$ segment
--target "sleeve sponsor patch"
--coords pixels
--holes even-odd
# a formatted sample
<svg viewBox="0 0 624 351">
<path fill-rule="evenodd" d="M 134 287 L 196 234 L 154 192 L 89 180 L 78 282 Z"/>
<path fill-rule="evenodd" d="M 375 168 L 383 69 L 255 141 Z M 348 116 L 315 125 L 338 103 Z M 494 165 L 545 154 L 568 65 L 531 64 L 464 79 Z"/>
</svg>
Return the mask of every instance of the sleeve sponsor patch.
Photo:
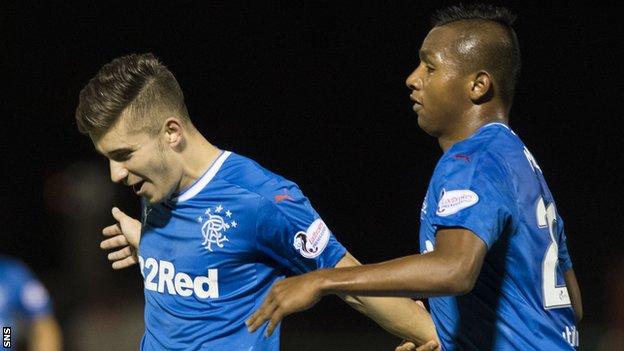
<svg viewBox="0 0 624 351">
<path fill-rule="evenodd" d="M 314 221 L 307 229 L 306 231 L 300 231 L 295 234 L 293 245 L 300 253 L 303 257 L 310 258 L 314 258 L 320 255 L 326 247 L 330 237 L 330 231 L 323 221 L 319 218 Z"/>
<path fill-rule="evenodd" d="M 457 190 L 447 191 L 443 190 L 439 201 L 437 210 L 436 215 L 444 217 L 454 214 L 464 209 L 472 206 L 479 201 L 479 196 L 474 192 L 470 190 Z"/>
</svg>

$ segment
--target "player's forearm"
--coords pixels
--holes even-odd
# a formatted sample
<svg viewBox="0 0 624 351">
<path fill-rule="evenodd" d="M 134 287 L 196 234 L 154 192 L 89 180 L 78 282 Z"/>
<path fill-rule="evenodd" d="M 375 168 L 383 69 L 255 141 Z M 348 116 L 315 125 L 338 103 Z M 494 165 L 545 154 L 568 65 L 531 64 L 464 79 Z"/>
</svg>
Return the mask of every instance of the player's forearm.
<svg viewBox="0 0 624 351">
<path fill-rule="evenodd" d="M 419 345 L 438 338 L 435 327 L 430 315 L 424 308 L 419 306 L 415 301 L 407 298 L 365 297 L 363 296 L 343 296 L 343 299 L 355 309 L 369 317 L 387 331 L 403 339 L 412 341 Z"/>
<path fill-rule="evenodd" d="M 371 297 L 344 295 L 340 295 L 350 306 L 372 319 L 383 328 L 389 332 L 404 339 L 413 341 L 418 344 L 423 344 L 431 340 L 437 340 L 437 336 L 433 322 L 428 312 L 411 299 L 405 298 Z M 340 268 L 361 266 L 361 263 L 348 252 L 337 264 L 335 268 Z"/>
<path fill-rule="evenodd" d="M 381 263 L 360 266 L 317 271 L 313 273 L 322 294 L 343 294 L 367 296 L 393 296 L 422 297 L 444 295 L 455 295 L 467 293 L 471 290 L 474 283 L 474 274 L 469 274 L 461 262 L 449 259 L 435 253 L 408 256 Z"/>
<path fill-rule="evenodd" d="M 31 327 L 29 342 L 30 347 L 30 351 L 58 351 L 62 349 L 62 338 L 60 328 L 54 317 L 49 316 L 37 319 L 34 321 Z"/>
</svg>

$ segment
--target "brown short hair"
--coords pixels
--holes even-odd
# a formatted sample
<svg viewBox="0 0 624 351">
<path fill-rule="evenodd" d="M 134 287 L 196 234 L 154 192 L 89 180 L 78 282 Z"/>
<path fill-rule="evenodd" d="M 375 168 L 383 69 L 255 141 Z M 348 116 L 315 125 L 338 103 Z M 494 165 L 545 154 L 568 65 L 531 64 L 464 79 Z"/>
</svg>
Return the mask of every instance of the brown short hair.
<svg viewBox="0 0 624 351">
<path fill-rule="evenodd" d="M 154 134 L 159 131 L 163 120 L 173 114 L 181 118 L 184 123 L 190 123 L 188 111 L 184 102 L 184 96 L 173 74 L 151 53 L 144 54 L 133 54 L 117 58 L 102 67 L 99 71 L 80 92 L 78 105 L 75 115 L 78 128 L 84 134 L 102 133 L 113 125 L 124 111 L 130 112 L 128 122 L 131 129 L 138 131 L 144 131 Z"/>
</svg>

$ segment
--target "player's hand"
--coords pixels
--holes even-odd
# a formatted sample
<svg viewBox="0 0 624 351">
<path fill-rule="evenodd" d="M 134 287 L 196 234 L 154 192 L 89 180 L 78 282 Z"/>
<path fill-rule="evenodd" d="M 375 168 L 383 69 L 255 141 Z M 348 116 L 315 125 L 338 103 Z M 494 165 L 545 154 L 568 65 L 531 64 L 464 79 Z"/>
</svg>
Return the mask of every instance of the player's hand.
<svg viewBox="0 0 624 351">
<path fill-rule="evenodd" d="M 395 351 L 435 351 L 440 350 L 438 342 L 434 341 L 435 340 L 431 340 L 426 343 L 418 347 L 412 342 L 410 341 L 406 341 L 402 342 L 399 346 L 396 347 Z"/>
<path fill-rule="evenodd" d="M 105 227 L 102 231 L 103 235 L 108 238 L 101 242 L 100 247 L 105 250 L 117 248 L 122 248 L 108 254 L 108 258 L 112 263 L 112 269 L 122 269 L 138 263 L 137 250 L 140 238 L 141 230 L 141 222 L 127 215 L 116 207 L 112 208 L 112 215 L 118 223 Z"/>
<path fill-rule="evenodd" d="M 290 314 L 308 309 L 318 302 L 322 296 L 319 288 L 319 284 L 316 282 L 314 273 L 310 273 L 303 275 L 289 278 L 276 282 L 271 289 L 260 308 L 246 321 L 249 331 L 253 332 L 263 325 L 267 320 L 269 323 L 266 332 L 266 336 L 270 336 L 283 318 Z"/>
</svg>

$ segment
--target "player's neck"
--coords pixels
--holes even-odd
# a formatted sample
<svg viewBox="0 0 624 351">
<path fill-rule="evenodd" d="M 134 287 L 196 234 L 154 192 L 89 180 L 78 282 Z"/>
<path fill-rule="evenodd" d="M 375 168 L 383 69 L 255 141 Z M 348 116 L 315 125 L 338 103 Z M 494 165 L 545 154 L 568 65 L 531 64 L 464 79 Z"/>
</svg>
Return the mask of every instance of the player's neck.
<svg viewBox="0 0 624 351">
<path fill-rule="evenodd" d="M 453 128 L 446 133 L 440 136 L 437 140 L 444 153 L 453 146 L 453 145 L 466 139 L 473 135 L 478 129 L 487 124 L 492 123 L 501 123 L 508 124 L 508 110 L 501 108 L 482 108 L 469 111 L 460 119 L 455 128 Z"/>
<path fill-rule="evenodd" d="M 196 135 L 191 136 L 188 141 L 186 149 L 183 151 L 181 159 L 183 172 L 178 191 L 186 188 L 192 184 L 202 175 L 206 172 L 220 154 L 221 150 L 214 146 L 203 137 L 200 133 L 196 133 Z"/>
</svg>

